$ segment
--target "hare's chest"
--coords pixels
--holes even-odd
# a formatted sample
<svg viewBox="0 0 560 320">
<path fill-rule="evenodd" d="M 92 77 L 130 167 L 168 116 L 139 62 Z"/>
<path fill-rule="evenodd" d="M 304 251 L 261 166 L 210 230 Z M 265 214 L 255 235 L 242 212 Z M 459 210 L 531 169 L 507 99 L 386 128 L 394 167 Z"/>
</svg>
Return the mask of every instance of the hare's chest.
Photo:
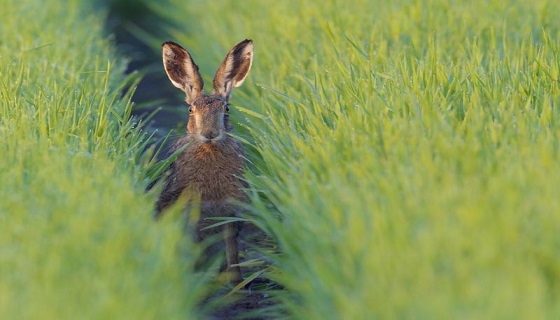
<svg viewBox="0 0 560 320">
<path fill-rule="evenodd" d="M 187 153 L 184 157 L 177 159 L 176 168 L 184 186 L 184 187 L 200 194 L 201 200 L 205 201 L 208 200 L 218 201 L 232 198 L 239 199 L 243 196 L 241 176 L 242 176 L 244 164 L 242 154 L 237 153 L 223 154 L 204 155 L 197 154 L 195 155 Z"/>
</svg>

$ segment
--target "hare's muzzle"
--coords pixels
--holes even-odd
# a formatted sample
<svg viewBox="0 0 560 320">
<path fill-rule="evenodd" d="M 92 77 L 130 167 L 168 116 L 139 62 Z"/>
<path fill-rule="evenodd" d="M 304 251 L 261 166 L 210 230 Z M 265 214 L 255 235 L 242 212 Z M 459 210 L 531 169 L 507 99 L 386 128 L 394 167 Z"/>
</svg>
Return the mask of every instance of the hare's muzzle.
<svg viewBox="0 0 560 320">
<path fill-rule="evenodd" d="M 209 140 L 213 140 L 220 136 L 220 130 L 212 129 L 209 129 L 205 130 L 201 130 L 203 131 L 199 134 L 203 137 Z"/>
<path fill-rule="evenodd" d="M 218 128 L 211 128 L 207 129 L 204 129 L 200 131 L 197 135 L 197 139 L 202 142 L 205 143 L 209 144 L 210 143 L 214 143 L 218 142 L 222 140 L 226 137 L 226 134 L 222 129 Z"/>
</svg>

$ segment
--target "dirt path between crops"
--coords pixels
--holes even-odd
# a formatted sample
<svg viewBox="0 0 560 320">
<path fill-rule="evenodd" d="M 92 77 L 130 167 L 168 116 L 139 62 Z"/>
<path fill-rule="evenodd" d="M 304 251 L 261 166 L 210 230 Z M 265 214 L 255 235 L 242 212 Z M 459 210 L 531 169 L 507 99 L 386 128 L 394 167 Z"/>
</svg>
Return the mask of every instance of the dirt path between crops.
<svg viewBox="0 0 560 320">
<path fill-rule="evenodd" d="M 258 320 L 273 319 L 273 316 L 266 316 L 261 312 L 257 315 L 250 314 L 276 305 L 271 299 L 270 290 L 279 290 L 279 286 L 264 278 L 256 278 L 244 289 L 234 295 L 235 301 L 218 308 L 211 312 L 207 319 L 212 320 L 239 319 L 237 318 Z M 262 250 L 270 250 L 270 239 L 262 232 L 256 228 L 250 225 L 246 225 L 241 229 L 240 236 L 240 257 L 241 263 L 248 260 L 258 259 L 267 262 L 265 257 L 254 248 L 258 247 Z M 242 272 L 246 277 L 262 269 L 262 266 L 253 268 L 242 268 Z M 229 289 L 224 289 L 217 291 L 211 299 L 221 299 L 227 294 Z"/>
<path fill-rule="evenodd" d="M 131 32 L 129 26 L 134 25 L 153 37 L 166 41 L 169 37 L 166 33 L 166 24 L 147 7 L 142 1 L 135 3 L 133 8 L 124 1 L 113 1 L 110 6 L 108 18 L 106 24 L 107 33 L 114 38 L 119 53 L 130 59 L 127 72 L 133 72 L 139 70 L 156 70 L 156 65 L 162 67 L 160 53 L 153 50 Z M 269 292 L 279 288 L 265 279 L 256 278 L 248 287 L 233 294 L 234 301 L 225 304 L 224 296 L 230 291 L 226 288 L 221 288 L 204 302 L 215 307 L 210 312 L 204 305 L 200 307 L 207 312 L 209 320 L 250 319 L 272 319 L 276 317 L 260 311 L 258 315 L 251 315 L 252 312 L 264 309 L 273 306 Z M 164 72 L 146 72 L 137 87 L 132 100 L 136 106 L 143 106 L 133 110 L 132 116 L 141 117 L 146 116 L 162 106 L 177 105 L 179 97 L 176 89 L 170 85 Z M 255 228 L 247 225 L 241 229 L 240 240 L 241 262 L 253 259 L 265 260 L 264 256 L 256 251 L 256 247 L 264 248 L 269 241 L 264 234 Z M 186 123 L 187 117 L 187 112 L 177 114 L 164 108 L 155 114 L 148 126 L 153 131 L 156 138 L 163 138 L 172 128 L 176 128 L 179 123 Z M 258 268 L 243 268 L 242 272 L 246 276 L 258 271 L 262 266 Z"/>
</svg>

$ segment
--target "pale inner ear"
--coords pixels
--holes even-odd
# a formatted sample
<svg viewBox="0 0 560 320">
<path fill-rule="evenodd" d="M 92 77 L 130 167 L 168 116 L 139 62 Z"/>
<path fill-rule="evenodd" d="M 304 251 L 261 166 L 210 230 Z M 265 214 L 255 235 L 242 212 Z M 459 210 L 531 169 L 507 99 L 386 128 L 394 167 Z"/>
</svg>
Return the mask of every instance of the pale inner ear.
<svg viewBox="0 0 560 320">
<path fill-rule="evenodd" d="M 195 100 L 203 94 L 203 82 L 198 70 L 198 66 L 195 64 L 187 50 L 186 50 L 179 45 L 173 42 L 167 42 L 163 44 L 162 53 L 164 68 L 170 80 L 174 86 L 184 91 L 187 97 L 187 103 L 191 104 Z"/>
<path fill-rule="evenodd" d="M 251 68 L 253 57 L 253 44 L 251 40 L 244 40 L 233 48 L 227 55 L 216 73 L 213 81 L 214 93 L 228 99 L 231 92 L 232 88 L 240 86 L 246 78 Z"/>
</svg>

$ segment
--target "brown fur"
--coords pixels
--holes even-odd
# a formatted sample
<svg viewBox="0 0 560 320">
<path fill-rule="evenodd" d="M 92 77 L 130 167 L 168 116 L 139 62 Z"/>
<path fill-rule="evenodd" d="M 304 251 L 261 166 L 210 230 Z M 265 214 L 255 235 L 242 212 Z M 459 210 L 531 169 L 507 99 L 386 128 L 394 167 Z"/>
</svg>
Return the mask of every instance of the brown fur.
<svg viewBox="0 0 560 320">
<path fill-rule="evenodd" d="M 184 193 L 190 193 L 200 198 L 200 219 L 196 228 L 195 240 L 199 242 L 219 232 L 223 234 L 226 251 L 226 264 L 221 268 L 226 270 L 230 282 L 242 281 L 240 268 L 234 265 L 238 263 L 237 224 L 229 223 L 220 228 L 203 229 L 217 222 L 209 217 L 234 217 L 241 211 L 237 203 L 249 201 L 243 189 L 246 185 L 241 178 L 245 166 L 244 153 L 241 143 L 232 137 L 232 126 L 229 119 L 227 102 L 232 88 L 241 84 L 249 71 L 252 60 L 252 42 L 246 39 L 232 49 L 220 67 L 214 79 L 214 93 L 208 96 L 202 92 L 203 83 L 196 66 L 187 51 L 178 45 L 170 42 L 164 43 L 163 55 L 165 69 L 173 84 L 185 91 L 191 111 L 187 127 L 187 135 L 178 140 L 171 151 L 175 151 L 189 144 L 172 165 L 170 174 L 167 178 L 164 188 L 158 199 L 156 210 L 157 217 Z M 205 253 L 209 259 L 221 250 L 215 245 L 209 247 Z"/>
</svg>

